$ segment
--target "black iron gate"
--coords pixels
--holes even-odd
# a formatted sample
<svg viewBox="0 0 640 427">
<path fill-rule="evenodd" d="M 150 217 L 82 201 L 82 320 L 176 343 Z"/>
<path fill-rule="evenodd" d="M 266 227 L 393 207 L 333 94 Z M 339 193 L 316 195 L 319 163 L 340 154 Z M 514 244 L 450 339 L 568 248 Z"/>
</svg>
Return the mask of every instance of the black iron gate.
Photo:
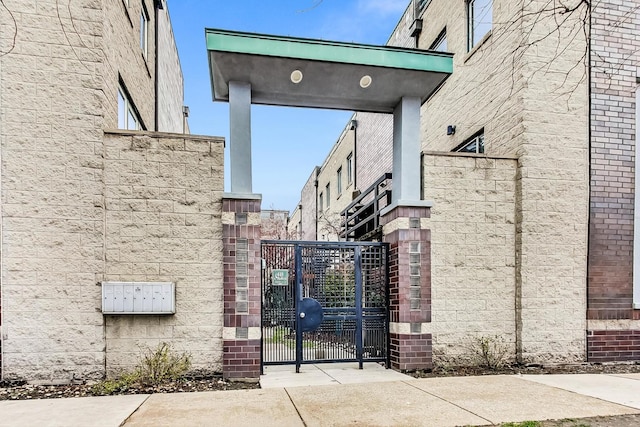
<svg viewBox="0 0 640 427">
<path fill-rule="evenodd" d="M 344 361 L 358 361 L 361 369 L 364 361 L 383 361 L 389 364 L 387 244 L 382 243 L 360 242 L 323 242 L 263 241 L 261 251 L 263 261 L 262 270 L 262 365 L 295 364 L 297 373 L 302 363 L 320 363 Z"/>
</svg>

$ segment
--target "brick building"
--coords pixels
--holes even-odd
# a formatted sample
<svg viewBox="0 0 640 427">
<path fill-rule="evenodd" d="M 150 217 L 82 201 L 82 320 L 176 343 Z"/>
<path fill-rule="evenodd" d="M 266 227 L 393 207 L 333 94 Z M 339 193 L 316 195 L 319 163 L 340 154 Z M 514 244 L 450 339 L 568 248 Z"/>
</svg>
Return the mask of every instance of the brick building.
<svg viewBox="0 0 640 427">
<path fill-rule="evenodd" d="M 434 363 L 465 363 L 468 344 L 477 337 L 501 336 L 514 359 L 526 362 L 550 362 L 640 360 L 640 286 L 634 284 L 634 245 L 640 244 L 634 233 L 636 159 L 634 145 L 638 134 L 639 2 L 606 1 L 591 6 L 578 2 L 562 10 L 551 9 L 544 1 L 485 0 L 472 2 L 411 1 L 387 44 L 454 53 L 454 73 L 421 107 L 422 199 L 434 202 L 428 218 L 421 218 L 421 228 L 430 231 L 430 265 L 423 266 L 430 272 L 430 283 L 422 289 L 423 301 L 431 312 L 411 324 L 413 333 L 430 335 Z M 355 134 L 355 195 L 392 169 L 392 115 L 357 112 L 353 118 L 358 124 Z M 325 162 L 312 178 L 319 182 L 338 173 Z M 303 216 L 299 225 L 303 236 L 312 234 L 317 225 Z M 302 191 L 302 206 L 309 197 L 307 185 Z"/>
</svg>

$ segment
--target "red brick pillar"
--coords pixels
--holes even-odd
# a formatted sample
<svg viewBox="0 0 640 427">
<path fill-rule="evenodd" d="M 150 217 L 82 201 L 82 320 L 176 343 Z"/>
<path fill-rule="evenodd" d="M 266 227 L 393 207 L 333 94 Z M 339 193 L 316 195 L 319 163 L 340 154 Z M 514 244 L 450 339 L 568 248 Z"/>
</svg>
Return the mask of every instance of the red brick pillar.
<svg viewBox="0 0 640 427">
<path fill-rule="evenodd" d="M 260 279 L 260 220 L 261 202 L 260 198 L 223 198 L 223 226 L 224 300 L 223 357 L 223 377 L 229 379 L 259 379 L 261 342 L 260 318 L 261 314 Z"/>
<path fill-rule="evenodd" d="M 409 371 L 432 368 L 432 338 L 430 325 L 431 319 L 431 231 L 425 228 L 423 219 L 430 217 L 430 207 L 416 207 L 398 206 L 383 215 L 381 219 L 383 227 L 383 240 L 390 244 L 389 254 L 390 288 L 390 334 L 391 368 L 401 371 Z"/>
</svg>

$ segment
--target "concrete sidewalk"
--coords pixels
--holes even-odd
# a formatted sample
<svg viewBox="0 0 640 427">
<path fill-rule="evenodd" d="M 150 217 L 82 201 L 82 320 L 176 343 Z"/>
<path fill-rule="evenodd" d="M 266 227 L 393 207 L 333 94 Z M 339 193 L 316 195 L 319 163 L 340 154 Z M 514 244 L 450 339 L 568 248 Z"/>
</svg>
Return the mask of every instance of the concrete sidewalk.
<svg viewBox="0 0 640 427">
<path fill-rule="evenodd" d="M 7 402 L 0 402 L 0 426 L 124 426 L 128 427 L 147 426 L 325 426 L 359 425 L 368 426 L 435 426 L 486 425 L 515 421 L 591 417 L 640 413 L 640 373 L 622 376 L 594 375 L 497 376 L 412 379 L 398 381 L 315 386 L 281 387 L 253 390 L 104 397 Z"/>
</svg>

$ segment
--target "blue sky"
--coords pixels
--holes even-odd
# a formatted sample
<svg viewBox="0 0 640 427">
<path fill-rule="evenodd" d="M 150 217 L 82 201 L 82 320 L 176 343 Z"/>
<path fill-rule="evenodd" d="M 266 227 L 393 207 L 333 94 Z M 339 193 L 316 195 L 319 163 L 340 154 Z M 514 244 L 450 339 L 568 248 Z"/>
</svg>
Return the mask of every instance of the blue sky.
<svg viewBox="0 0 640 427">
<path fill-rule="evenodd" d="M 204 34 L 205 27 L 270 34 L 381 45 L 385 43 L 408 4 L 410 0 L 242 0 L 238 1 L 220 0 L 169 0 L 169 9 L 185 81 L 185 104 L 190 107 L 189 125 L 193 134 L 222 136 L 229 140 L 228 103 L 212 102 Z M 341 133 L 352 113 L 343 111 L 257 106 L 252 106 L 253 190 L 263 195 L 262 208 L 293 210 L 300 198 L 300 191 L 315 166 L 321 164 Z M 225 191 L 228 191 L 228 146 L 225 152 Z"/>
</svg>

